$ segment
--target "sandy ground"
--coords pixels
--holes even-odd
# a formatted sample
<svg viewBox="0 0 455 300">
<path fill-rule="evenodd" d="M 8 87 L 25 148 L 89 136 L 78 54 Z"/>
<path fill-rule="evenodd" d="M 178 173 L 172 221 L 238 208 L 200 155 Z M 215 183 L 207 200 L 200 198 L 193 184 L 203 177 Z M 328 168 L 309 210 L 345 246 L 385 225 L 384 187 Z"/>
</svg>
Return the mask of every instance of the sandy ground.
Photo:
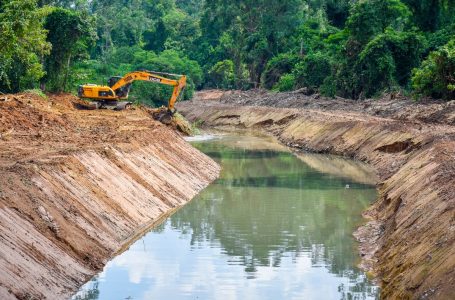
<svg viewBox="0 0 455 300">
<path fill-rule="evenodd" d="M 192 147 L 172 129 L 152 119 L 149 110 L 141 108 L 118 112 L 107 110 L 79 110 L 74 107 L 80 101 L 71 95 L 48 96 L 46 100 L 34 94 L 0 95 L 0 270 L 0 299 L 64 299 L 69 297 L 86 281 L 103 267 L 110 258 L 123 249 L 136 237 L 152 226 L 164 216 L 188 201 L 218 176 L 219 166 L 208 157 Z"/>
<path fill-rule="evenodd" d="M 340 155 L 369 163 L 377 172 L 380 197 L 364 215 L 371 220 L 354 234 L 360 242 L 360 251 L 363 258 L 362 266 L 380 278 L 383 299 L 455 299 L 455 197 L 455 102 L 426 101 L 420 104 L 395 94 L 382 99 L 359 102 L 342 99 L 328 99 L 315 95 L 308 96 L 299 92 L 278 94 L 257 90 L 248 92 L 236 91 L 205 91 L 198 93 L 193 101 L 181 103 L 177 107 L 182 114 L 200 126 L 212 128 L 238 128 L 259 130 L 274 135 L 283 143 L 298 150 Z"/>
</svg>

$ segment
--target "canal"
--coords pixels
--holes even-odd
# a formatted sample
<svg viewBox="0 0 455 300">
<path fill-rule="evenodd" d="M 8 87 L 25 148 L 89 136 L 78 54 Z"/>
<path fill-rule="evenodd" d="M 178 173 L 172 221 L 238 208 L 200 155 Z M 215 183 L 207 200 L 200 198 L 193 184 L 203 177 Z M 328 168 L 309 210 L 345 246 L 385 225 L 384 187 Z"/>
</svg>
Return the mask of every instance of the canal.
<svg viewBox="0 0 455 300">
<path fill-rule="evenodd" d="M 379 290 L 357 266 L 360 260 L 356 243 L 352 235 L 356 228 L 364 222 L 361 214 L 377 196 L 373 176 L 363 164 L 335 157 L 311 154 L 294 154 L 265 137 L 225 135 L 206 139 L 192 139 L 192 144 L 217 161 L 222 167 L 221 177 L 201 193 L 193 200 L 136 242 L 126 251 L 109 262 L 102 272 L 82 287 L 72 299 L 378 299 Z"/>
</svg>

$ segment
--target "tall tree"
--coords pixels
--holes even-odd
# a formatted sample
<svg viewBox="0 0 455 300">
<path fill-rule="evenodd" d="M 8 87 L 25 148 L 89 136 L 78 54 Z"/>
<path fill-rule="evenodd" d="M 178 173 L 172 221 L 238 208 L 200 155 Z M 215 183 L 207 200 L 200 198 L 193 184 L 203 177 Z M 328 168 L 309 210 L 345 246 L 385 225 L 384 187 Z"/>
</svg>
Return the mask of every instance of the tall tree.
<svg viewBox="0 0 455 300">
<path fill-rule="evenodd" d="M 86 14 L 62 8 L 55 8 L 46 18 L 45 27 L 48 31 L 48 35 L 47 39 L 53 46 L 50 55 L 46 57 L 45 63 L 45 67 L 47 74 L 44 79 L 50 86 L 50 90 L 57 91 L 64 91 L 67 87 L 68 78 L 73 60 L 87 53 L 88 48 L 95 41 L 96 35 L 94 25 L 91 18 Z"/>
<path fill-rule="evenodd" d="M 46 9 L 38 9 L 36 0 L 0 0 L 0 46 L 0 86 L 0 90 L 6 91 L 16 92 L 23 89 L 32 87 L 44 74 L 44 72 L 40 61 L 45 54 L 49 53 L 50 45 L 46 40 L 46 31 L 42 26 L 46 12 Z"/>
</svg>

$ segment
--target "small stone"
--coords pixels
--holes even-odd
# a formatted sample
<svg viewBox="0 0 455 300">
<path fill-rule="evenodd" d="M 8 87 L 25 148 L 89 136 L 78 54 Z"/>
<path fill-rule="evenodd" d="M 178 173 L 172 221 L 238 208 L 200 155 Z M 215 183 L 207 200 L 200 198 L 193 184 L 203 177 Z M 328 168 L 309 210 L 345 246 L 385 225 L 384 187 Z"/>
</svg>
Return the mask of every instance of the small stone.
<svg viewBox="0 0 455 300">
<path fill-rule="evenodd" d="M 38 208 L 38 212 L 42 215 L 47 215 L 47 213 L 44 207 L 43 206 L 39 206 Z"/>
</svg>

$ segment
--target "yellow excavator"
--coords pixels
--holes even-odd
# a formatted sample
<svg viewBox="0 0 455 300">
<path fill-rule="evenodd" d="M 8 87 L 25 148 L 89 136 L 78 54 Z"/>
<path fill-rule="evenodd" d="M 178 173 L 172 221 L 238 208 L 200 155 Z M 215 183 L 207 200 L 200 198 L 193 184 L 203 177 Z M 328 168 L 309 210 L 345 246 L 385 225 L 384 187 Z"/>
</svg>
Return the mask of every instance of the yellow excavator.
<svg viewBox="0 0 455 300">
<path fill-rule="evenodd" d="M 174 105 L 179 98 L 186 85 L 186 76 L 182 75 L 150 71 L 143 70 L 141 71 L 134 71 L 129 73 L 122 77 L 118 76 L 111 77 L 108 81 L 108 86 L 104 86 L 93 84 L 80 85 L 78 89 L 78 94 L 79 98 L 89 99 L 94 102 L 95 106 L 94 109 L 103 108 L 107 108 L 117 110 L 122 110 L 128 108 L 132 103 L 128 101 L 119 101 L 127 99 L 131 86 L 134 81 L 147 81 L 166 85 L 173 86 L 173 90 L 172 95 L 168 102 L 167 110 L 156 115 L 155 118 L 161 121 L 171 118 L 175 111 Z M 166 77 L 176 78 L 172 79 Z"/>
</svg>

